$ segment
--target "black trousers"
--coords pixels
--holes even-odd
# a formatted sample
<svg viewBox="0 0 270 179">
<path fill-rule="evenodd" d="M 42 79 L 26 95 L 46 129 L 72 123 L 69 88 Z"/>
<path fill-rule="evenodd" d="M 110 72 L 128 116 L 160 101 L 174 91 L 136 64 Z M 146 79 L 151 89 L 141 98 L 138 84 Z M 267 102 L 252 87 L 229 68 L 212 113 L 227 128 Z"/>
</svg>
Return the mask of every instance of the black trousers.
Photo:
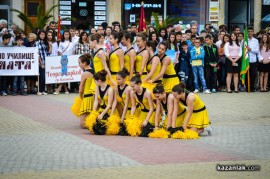
<svg viewBox="0 0 270 179">
<path fill-rule="evenodd" d="M 257 69 L 258 63 L 256 62 L 254 63 L 250 63 L 249 73 L 250 83 L 250 89 L 251 91 L 255 91 L 256 89 L 256 83 L 257 73 Z M 247 86 L 248 81 L 246 77 L 246 79 L 246 88 L 248 85 Z"/>
<path fill-rule="evenodd" d="M 208 64 L 207 64 L 204 66 L 205 70 L 205 77 L 207 88 L 211 90 L 213 89 L 217 89 L 217 72 L 214 72 L 214 68 Z"/>
</svg>

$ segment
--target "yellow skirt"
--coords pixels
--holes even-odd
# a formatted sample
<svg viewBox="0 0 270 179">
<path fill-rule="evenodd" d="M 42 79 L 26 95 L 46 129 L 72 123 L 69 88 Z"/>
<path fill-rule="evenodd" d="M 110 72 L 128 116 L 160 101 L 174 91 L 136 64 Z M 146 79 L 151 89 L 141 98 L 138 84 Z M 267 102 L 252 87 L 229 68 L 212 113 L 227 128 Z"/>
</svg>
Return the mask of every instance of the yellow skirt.
<svg viewBox="0 0 270 179">
<path fill-rule="evenodd" d="M 87 96 L 83 98 L 81 103 L 80 110 L 79 114 L 81 115 L 85 113 L 90 113 L 93 107 L 94 97 L 93 99 L 93 94 L 86 94 L 83 96 Z"/>
<path fill-rule="evenodd" d="M 183 124 L 185 118 L 187 114 L 187 111 L 183 112 L 182 114 L 180 113 L 181 114 L 177 116 L 176 120 L 175 127 L 181 127 Z M 167 126 L 168 118 L 166 117 L 164 121 L 163 126 L 165 129 Z"/>
<path fill-rule="evenodd" d="M 178 84 L 180 83 L 180 81 L 178 77 L 172 77 L 170 78 L 163 78 L 162 82 L 163 82 L 164 89 L 166 93 L 169 92 L 171 92 L 173 87 Z"/>
<path fill-rule="evenodd" d="M 140 114 L 138 118 L 140 119 L 141 123 L 143 123 L 143 122 L 146 118 L 148 114 L 148 112 L 145 112 L 141 110 Z M 149 122 L 150 124 L 155 126 L 155 118 L 154 120 L 155 116 L 155 112 L 153 112 L 149 120 Z"/>
<path fill-rule="evenodd" d="M 204 110 L 196 113 L 193 112 L 191 116 L 190 120 L 188 124 L 188 127 L 200 128 L 204 128 L 210 125 L 211 123 L 209 118 L 207 109 Z"/>
</svg>

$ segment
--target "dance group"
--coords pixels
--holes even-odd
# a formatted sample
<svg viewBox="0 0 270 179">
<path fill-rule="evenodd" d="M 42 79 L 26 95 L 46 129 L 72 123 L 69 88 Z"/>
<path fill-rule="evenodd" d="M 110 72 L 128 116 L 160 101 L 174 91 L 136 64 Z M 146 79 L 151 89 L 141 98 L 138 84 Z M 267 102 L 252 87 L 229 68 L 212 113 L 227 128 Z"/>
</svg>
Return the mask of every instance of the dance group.
<svg viewBox="0 0 270 179">
<path fill-rule="evenodd" d="M 207 108 L 198 95 L 191 92 L 185 89 L 185 84 L 180 82 L 171 60 L 165 53 L 168 46 L 166 41 L 162 42 L 158 45 L 152 41 L 148 41 L 144 34 L 140 33 L 136 36 L 137 52 L 132 46 L 134 38 L 130 32 L 123 35 L 113 31 L 110 37 L 110 43 L 113 49 L 109 54 L 99 45 L 99 40 L 100 36 L 99 33 L 90 35 L 90 47 L 94 55 L 87 54 L 81 55 L 78 60 L 79 66 L 84 71 L 82 75 L 79 90 L 79 97 L 75 98 L 74 103 L 71 108 L 72 112 L 80 119 L 80 124 L 81 128 L 87 128 L 91 133 L 99 135 L 123 135 L 147 137 L 160 138 L 195 139 L 206 130 L 210 136 L 212 132 L 208 115 Z M 119 45 L 120 41 L 128 49 L 124 52 Z M 93 68 L 89 67 L 92 61 Z"/>
</svg>

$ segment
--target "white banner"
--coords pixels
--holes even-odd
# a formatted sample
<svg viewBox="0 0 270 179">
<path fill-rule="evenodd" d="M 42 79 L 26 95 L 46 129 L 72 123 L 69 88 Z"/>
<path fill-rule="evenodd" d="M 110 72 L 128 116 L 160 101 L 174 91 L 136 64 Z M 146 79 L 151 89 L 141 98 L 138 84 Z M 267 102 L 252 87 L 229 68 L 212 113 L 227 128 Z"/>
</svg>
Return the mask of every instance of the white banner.
<svg viewBox="0 0 270 179">
<path fill-rule="evenodd" d="M 36 47 L 0 47 L 0 76 L 35 76 L 39 75 L 39 63 L 38 58 L 39 60 L 38 48 Z"/>
<path fill-rule="evenodd" d="M 80 55 L 65 55 L 61 56 L 54 56 L 46 57 L 45 70 L 45 80 L 46 84 L 58 83 L 75 82 L 79 82 L 81 78 L 81 75 L 83 72 L 80 68 L 78 64 L 78 59 Z"/>
</svg>

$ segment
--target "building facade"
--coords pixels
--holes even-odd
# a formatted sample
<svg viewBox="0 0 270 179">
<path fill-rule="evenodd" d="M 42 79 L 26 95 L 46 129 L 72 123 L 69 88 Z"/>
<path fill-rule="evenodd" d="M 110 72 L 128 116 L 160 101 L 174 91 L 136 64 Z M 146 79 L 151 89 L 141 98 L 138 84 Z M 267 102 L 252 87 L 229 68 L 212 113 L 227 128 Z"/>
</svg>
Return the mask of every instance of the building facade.
<svg viewBox="0 0 270 179">
<path fill-rule="evenodd" d="M 141 0 L 0 0 L 0 19 L 6 19 L 10 25 L 14 23 L 22 29 L 25 29 L 24 24 L 11 9 L 17 9 L 25 13 L 35 21 L 36 15 L 36 10 L 39 3 L 43 4 L 47 10 L 54 5 L 60 5 L 52 11 L 52 15 L 54 16 L 51 20 L 57 21 L 60 15 L 63 19 L 61 23 L 64 27 L 72 26 L 76 26 L 77 28 L 88 29 L 92 27 L 96 27 L 105 21 L 110 25 L 114 21 L 118 21 L 125 26 L 138 21 L 139 19 Z M 270 0 L 196 0 L 192 1 L 186 0 L 144 0 L 145 13 L 147 21 L 151 21 L 151 13 L 154 12 L 159 13 L 161 19 L 167 16 L 176 17 L 182 17 L 182 24 L 189 24 L 189 21 L 196 20 L 201 27 L 206 23 L 211 23 L 217 26 L 223 24 L 228 24 L 229 29 L 234 25 L 238 25 L 242 28 L 246 22 L 249 25 L 253 25 L 256 31 L 269 26 L 270 18 Z"/>
</svg>

